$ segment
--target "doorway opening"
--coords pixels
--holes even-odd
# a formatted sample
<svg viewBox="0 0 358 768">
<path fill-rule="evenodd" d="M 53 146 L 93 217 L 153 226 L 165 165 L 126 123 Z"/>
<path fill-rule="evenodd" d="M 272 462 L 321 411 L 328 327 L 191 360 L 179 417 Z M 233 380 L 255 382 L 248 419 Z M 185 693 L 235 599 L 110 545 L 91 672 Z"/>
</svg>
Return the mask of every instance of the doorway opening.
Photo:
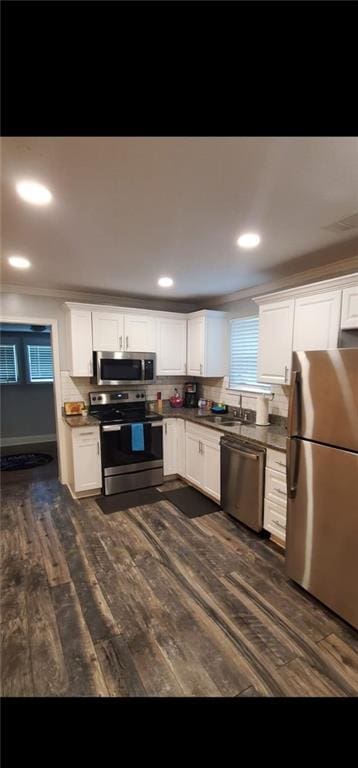
<svg viewBox="0 0 358 768">
<path fill-rule="evenodd" d="M 53 479 L 59 476 L 56 426 L 56 412 L 54 392 L 54 376 L 52 330 L 50 325 L 9 322 L 0 322 L 1 435 L 1 484 Z"/>
</svg>

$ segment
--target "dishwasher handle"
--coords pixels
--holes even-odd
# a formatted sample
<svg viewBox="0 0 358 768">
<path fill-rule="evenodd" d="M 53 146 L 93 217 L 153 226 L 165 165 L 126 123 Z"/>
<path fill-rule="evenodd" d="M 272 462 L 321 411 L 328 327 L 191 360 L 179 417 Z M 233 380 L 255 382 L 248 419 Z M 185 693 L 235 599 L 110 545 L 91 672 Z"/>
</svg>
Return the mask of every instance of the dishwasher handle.
<svg viewBox="0 0 358 768">
<path fill-rule="evenodd" d="M 242 455 L 246 458 L 257 461 L 260 458 L 261 454 L 265 452 L 264 449 L 260 449 L 259 448 L 257 452 L 253 452 L 252 448 L 247 448 L 243 446 L 239 446 L 230 441 L 231 442 L 222 441 L 221 446 Z"/>
</svg>

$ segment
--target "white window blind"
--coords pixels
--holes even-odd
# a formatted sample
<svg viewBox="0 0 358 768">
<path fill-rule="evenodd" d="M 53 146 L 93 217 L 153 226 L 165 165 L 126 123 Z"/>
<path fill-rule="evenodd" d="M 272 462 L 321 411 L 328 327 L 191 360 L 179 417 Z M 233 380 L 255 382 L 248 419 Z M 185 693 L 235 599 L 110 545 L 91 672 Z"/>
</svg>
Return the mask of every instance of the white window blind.
<svg viewBox="0 0 358 768">
<path fill-rule="evenodd" d="M 18 380 L 18 369 L 16 351 L 16 344 L 0 344 L 0 383 L 16 383 Z"/>
<path fill-rule="evenodd" d="M 53 369 L 52 350 L 51 346 L 39 345 L 27 345 L 30 381 L 33 383 L 40 382 L 53 382 Z"/>
<path fill-rule="evenodd" d="M 230 389 L 249 389 L 255 391 L 270 391 L 271 387 L 257 382 L 257 366 L 258 348 L 259 320 L 258 316 L 249 316 L 235 319 L 231 321 L 230 364 L 230 370 L 229 383 Z"/>
</svg>

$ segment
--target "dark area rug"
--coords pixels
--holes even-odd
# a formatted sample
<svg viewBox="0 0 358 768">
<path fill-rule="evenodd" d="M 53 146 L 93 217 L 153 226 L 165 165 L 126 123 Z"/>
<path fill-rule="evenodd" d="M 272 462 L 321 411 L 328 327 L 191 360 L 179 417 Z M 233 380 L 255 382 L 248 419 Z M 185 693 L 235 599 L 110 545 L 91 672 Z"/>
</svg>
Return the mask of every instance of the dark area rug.
<svg viewBox="0 0 358 768">
<path fill-rule="evenodd" d="M 151 504 L 163 500 L 163 494 L 159 492 L 154 488 L 148 487 L 150 488 L 136 490 L 112 495 L 110 496 L 101 496 L 95 499 L 98 505 L 104 514 L 110 514 L 114 512 L 127 510 L 127 509 L 139 506 Z"/>
<path fill-rule="evenodd" d="M 0 462 L 0 467 L 1 471 L 11 471 L 29 469 L 48 464 L 52 461 L 54 457 L 48 454 L 42 453 L 21 453 L 1 457 Z"/>
<path fill-rule="evenodd" d="M 220 505 L 210 499 L 192 487 L 187 486 L 182 488 L 177 489 L 161 493 L 160 495 L 168 500 L 184 513 L 187 517 L 191 519 L 213 513 L 218 511 L 221 509 Z"/>
</svg>

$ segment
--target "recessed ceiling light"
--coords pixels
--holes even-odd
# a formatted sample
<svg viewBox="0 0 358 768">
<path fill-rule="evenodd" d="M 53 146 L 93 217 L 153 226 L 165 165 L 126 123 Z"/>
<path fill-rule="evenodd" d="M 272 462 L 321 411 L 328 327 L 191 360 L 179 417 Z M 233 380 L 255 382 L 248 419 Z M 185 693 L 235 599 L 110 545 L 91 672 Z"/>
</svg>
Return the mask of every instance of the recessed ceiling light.
<svg viewBox="0 0 358 768">
<path fill-rule="evenodd" d="M 256 247 L 260 242 L 260 236 L 254 233 L 245 233 L 238 238 L 237 243 L 240 247 L 247 248 L 251 248 Z"/>
<path fill-rule="evenodd" d="M 19 256 L 13 255 L 15 256 L 10 256 L 8 259 L 9 264 L 14 267 L 17 268 L 21 269 L 25 269 L 30 267 L 30 260 L 25 257 Z"/>
<path fill-rule="evenodd" d="M 28 180 L 23 180 L 16 185 L 16 189 L 20 197 L 28 203 L 36 205 L 47 205 L 52 199 L 52 194 L 45 186 L 37 182 Z"/>
<path fill-rule="evenodd" d="M 173 279 L 169 277 L 161 277 L 158 281 L 158 285 L 161 287 L 171 287 L 173 284 Z"/>
</svg>

